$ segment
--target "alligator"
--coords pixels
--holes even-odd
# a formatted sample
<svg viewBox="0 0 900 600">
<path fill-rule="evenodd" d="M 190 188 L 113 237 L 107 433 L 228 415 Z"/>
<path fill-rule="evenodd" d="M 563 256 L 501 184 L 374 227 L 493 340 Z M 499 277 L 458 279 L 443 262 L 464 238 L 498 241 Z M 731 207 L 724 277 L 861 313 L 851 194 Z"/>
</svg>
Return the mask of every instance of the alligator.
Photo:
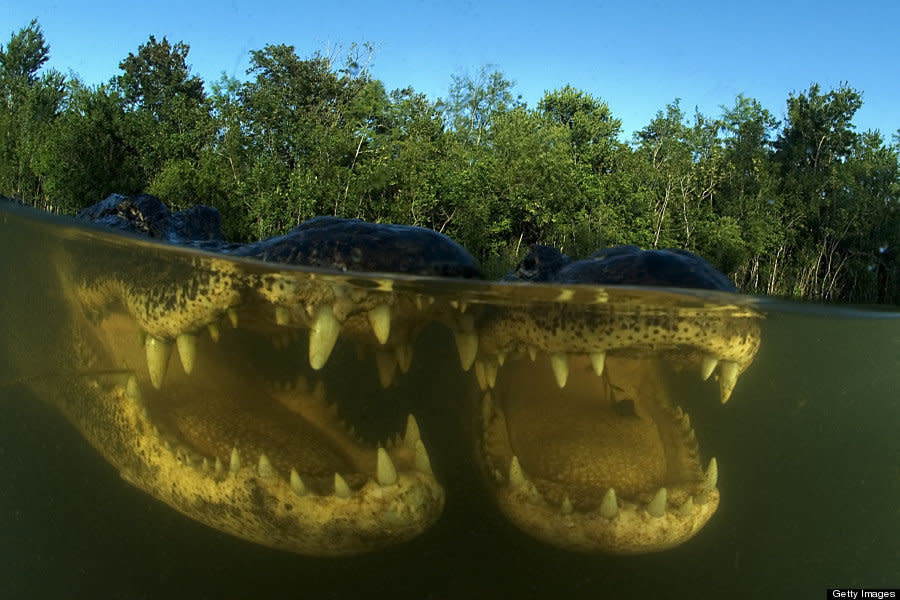
<svg viewBox="0 0 900 600">
<path fill-rule="evenodd" d="M 64 242 L 55 260 L 68 313 L 71 368 L 80 373 L 66 387 L 42 391 L 125 480 L 191 518 L 247 541 L 308 555 L 348 555 L 380 549 L 416 537 L 438 521 L 446 494 L 435 474 L 415 415 L 407 415 L 405 429 L 380 444 L 365 440 L 340 415 L 340 405 L 315 377 L 331 361 L 338 340 L 358 349 L 358 357 L 375 363 L 373 378 L 387 391 L 411 368 L 417 339 L 432 323 L 447 328 L 455 341 L 461 369 L 471 378 L 473 434 L 461 433 L 501 514 L 531 536 L 560 547 L 578 551 L 635 554 L 673 548 L 697 534 L 720 503 L 715 457 L 703 469 L 696 433 L 670 382 L 680 370 L 717 380 L 722 405 L 730 398 L 740 374 L 752 363 L 760 343 L 759 314 L 740 301 L 730 280 L 689 251 L 615 247 L 576 261 L 553 248 L 533 245 L 519 265 L 499 282 L 486 282 L 476 261 L 449 237 L 423 228 L 326 217 L 307 220 L 282 236 L 247 244 L 225 242 L 217 210 L 200 205 L 174 214 L 153 195 L 112 196 L 77 215 L 84 229 L 103 234 L 106 243 Z"/>
</svg>

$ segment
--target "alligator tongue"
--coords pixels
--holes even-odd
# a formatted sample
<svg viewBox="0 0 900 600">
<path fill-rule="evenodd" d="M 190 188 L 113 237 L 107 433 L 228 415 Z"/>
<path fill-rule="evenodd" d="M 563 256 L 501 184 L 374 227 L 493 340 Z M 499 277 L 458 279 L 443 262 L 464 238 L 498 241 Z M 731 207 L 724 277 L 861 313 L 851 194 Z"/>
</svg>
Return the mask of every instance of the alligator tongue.
<svg viewBox="0 0 900 600">
<path fill-rule="evenodd" d="M 646 406 L 651 399 L 629 396 L 612 390 L 604 379 L 595 375 L 587 357 L 571 357 L 569 381 L 561 390 L 549 370 L 545 373 L 527 361 L 512 361 L 505 366 L 498 380 L 497 397 L 505 410 L 512 449 L 526 472 L 535 477 L 572 487 L 588 495 L 601 497 L 610 486 L 626 497 L 664 485 L 667 473 L 666 452 L 656 424 Z M 606 367 L 612 374 L 619 365 L 615 358 L 609 358 Z"/>
<path fill-rule="evenodd" d="M 182 383 L 166 391 L 179 400 L 168 407 L 166 418 L 187 442 L 206 455 L 228 457 L 235 446 L 245 455 L 244 460 L 257 461 L 264 452 L 273 464 L 285 477 L 293 467 L 301 474 L 329 478 L 336 472 L 347 473 L 357 470 L 351 460 L 314 426 L 263 394 L 254 400 L 229 398 L 229 390 L 205 388 L 199 385 L 186 385 Z"/>
</svg>

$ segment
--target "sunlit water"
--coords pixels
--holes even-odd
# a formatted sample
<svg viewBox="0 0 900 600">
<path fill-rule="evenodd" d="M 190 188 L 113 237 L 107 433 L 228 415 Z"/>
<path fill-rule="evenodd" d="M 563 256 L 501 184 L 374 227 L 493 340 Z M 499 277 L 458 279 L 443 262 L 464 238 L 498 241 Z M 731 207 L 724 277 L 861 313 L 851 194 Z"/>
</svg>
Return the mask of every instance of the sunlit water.
<svg viewBox="0 0 900 600">
<path fill-rule="evenodd" d="M 401 429 L 408 411 L 417 416 L 436 474 L 446 491 L 446 509 L 437 524 L 421 537 L 396 547 L 347 558 L 314 558 L 261 547 L 201 525 L 121 480 L 117 473 L 52 406 L 39 400 L 32 389 L 67 384 L 64 325 L 67 313 L 59 289 L 60 256 L 118 265 L 123 255 L 135 265 L 182 260 L 188 253 L 108 237 L 55 219 L 14 211 L 0 212 L 0 359 L 0 474 L 0 594 L 4 597 L 251 597 L 256 596 L 359 597 L 380 591 L 399 597 L 695 597 L 728 596 L 821 597 L 827 587 L 896 586 L 900 540 L 900 313 L 731 298 L 759 312 L 762 344 L 754 363 L 741 377 L 728 405 L 720 406 L 715 385 L 688 384 L 686 400 L 705 458 L 718 458 L 721 502 L 717 513 L 695 537 L 679 547 L 654 554 L 622 557 L 569 552 L 536 540 L 509 523 L 496 508 L 473 463 L 468 425 L 479 392 L 472 372 L 463 373 L 451 334 L 439 324 L 429 326 L 417 340 L 411 368 L 384 391 L 370 355 L 358 362 L 354 346 L 341 340 L 325 368 L 313 374 L 305 363 L 305 340 L 270 349 L 273 362 L 287 351 L 299 354 L 298 370 L 323 381 L 345 417 L 373 442 Z M 516 288 L 452 282 L 421 282 L 395 279 L 394 291 L 467 301 L 470 306 L 551 302 L 564 290 L 550 287 Z M 681 296 L 685 306 L 724 301 L 722 296 Z M 566 302 L 596 302 L 598 290 L 580 290 Z M 373 287 L 377 279 L 357 277 L 339 279 L 346 286 Z M 626 295 L 660 303 L 658 291 L 628 290 Z M 241 269 L 258 273 L 270 268 L 246 263 Z"/>
</svg>

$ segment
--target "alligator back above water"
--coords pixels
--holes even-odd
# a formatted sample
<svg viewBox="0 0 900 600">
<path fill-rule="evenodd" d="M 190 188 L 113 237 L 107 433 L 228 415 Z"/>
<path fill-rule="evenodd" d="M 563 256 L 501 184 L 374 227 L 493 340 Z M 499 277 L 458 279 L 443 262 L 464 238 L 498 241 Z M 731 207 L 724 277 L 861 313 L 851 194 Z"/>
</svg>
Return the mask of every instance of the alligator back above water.
<svg viewBox="0 0 900 600">
<path fill-rule="evenodd" d="M 370 423 L 343 419 L 354 402 L 374 418 L 397 411 L 389 399 L 402 378 L 411 376 L 420 340 L 438 326 L 455 342 L 459 364 L 419 364 L 439 375 L 466 373 L 457 407 L 464 416 L 458 435 L 500 513 L 530 535 L 560 547 L 593 552 L 640 553 L 674 547 L 696 534 L 715 512 L 719 501 L 716 459 L 703 468 L 698 440 L 677 390 L 680 376 L 715 379 L 722 404 L 731 397 L 739 375 L 752 363 L 759 345 L 758 315 L 739 301 L 730 282 L 697 255 L 677 250 L 606 249 L 576 261 L 551 248 L 534 245 L 520 264 L 500 282 L 486 282 L 471 255 L 444 235 L 420 228 L 323 217 L 304 222 L 283 236 L 246 245 L 224 242 L 216 210 L 201 206 L 173 214 L 152 195 L 113 196 L 79 214 L 84 227 L 66 235 L 53 252 L 66 314 L 58 336 L 67 349 L 59 369 L 78 374 L 64 387 L 33 384 L 129 482 L 197 521 L 259 544 L 314 555 L 341 555 L 375 550 L 419 535 L 441 517 L 449 472 L 432 468 L 434 450 L 414 414 L 442 395 L 435 389 L 420 389 L 402 430 L 380 444 L 362 432 Z M 331 380 L 351 377 L 357 398 L 348 398 Z M 677 288 L 653 293 L 634 286 Z M 373 408 L 366 397 L 388 397 Z"/>
</svg>

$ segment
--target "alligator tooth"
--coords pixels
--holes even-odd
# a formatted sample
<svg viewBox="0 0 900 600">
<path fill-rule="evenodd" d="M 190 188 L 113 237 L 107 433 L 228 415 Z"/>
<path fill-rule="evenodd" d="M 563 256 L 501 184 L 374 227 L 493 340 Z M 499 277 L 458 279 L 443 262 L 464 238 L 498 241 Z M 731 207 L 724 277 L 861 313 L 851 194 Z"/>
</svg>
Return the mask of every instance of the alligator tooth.
<svg viewBox="0 0 900 600">
<path fill-rule="evenodd" d="M 142 403 L 142 394 L 136 377 L 132 375 L 128 379 L 126 386 L 126 395 L 132 400 L 138 403 Z"/>
<path fill-rule="evenodd" d="M 449 303 L 453 308 L 458 310 L 461 313 L 465 313 L 467 309 L 467 305 L 466 301 L 451 300 Z"/>
<path fill-rule="evenodd" d="M 406 428 L 404 438 L 403 440 L 406 446 L 411 449 L 415 449 L 416 443 L 421 439 L 419 427 L 415 418 L 412 414 L 409 414 L 407 420 Z"/>
<path fill-rule="evenodd" d="M 531 361 L 533 362 L 536 360 L 537 356 L 537 348 L 534 346 L 529 346 L 528 349 L 528 354 Z"/>
<path fill-rule="evenodd" d="M 339 473 L 336 472 L 334 476 L 334 483 L 335 495 L 340 498 L 349 498 L 351 493 L 348 485 Z"/>
<path fill-rule="evenodd" d="M 509 485 L 515 488 L 518 488 L 526 484 L 527 480 L 522 470 L 519 462 L 516 456 L 513 456 L 509 468 Z"/>
<path fill-rule="evenodd" d="M 718 363 L 718 358 L 710 355 L 704 355 L 701 361 L 701 367 L 700 372 L 702 380 L 705 381 L 710 377 Z"/>
<path fill-rule="evenodd" d="M 305 377 L 300 373 L 295 380 L 294 385 L 295 389 L 297 389 L 302 392 L 308 391 L 308 383 Z"/>
<path fill-rule="evenodd" d="M 423 301 L 423 297 L 421 295 L 417 294 L 414 299 L 417 309 L 421 311 L 424 307 Z"/>
<path fill-rule="evenodd" d="M 326 364 L 340 333 L 340 325 L 334 315 L 330 306 L 324 306 L 319 308 L 311 329 L 309 344 L 309 358 L 311 367 L 315 370 L 320 370 Z"/>
<path fill-rule="evenodd" d="M 597 352 L 595 353 L 591 353 L 590 357 L 594 372 L 598 376 L 602 376 L 604 370 L 606 357 L 605 352 Z"/>
<path fill-rule="evenodd" d="M 391 322 L 391 310 L 389 305 L 382 305 L 368 311 L 368 319 L 376 337 L 381 345 L 385 344 L 388 340 L 390 334 Z"/>
<path fill-rule="evenodd" d="M 222 461 L 217 457 L 216 457 L 214 465 L 214 471 L 217 476 L 218 476 L 222 475 L 224 471 L 224 467 Z"/>
<path fill-rule="evenodd" d="M 390 386 L 393 381 L 396 372 L 397 364 L 397 360 L 394 354 L 390 351 L 376 350 L 375 355 L 379 379 L 382 388 L 386 388 Z"/>
<path fill-rule="evenodd" d="M 661 487 L 648 505 L 647 509 L 649 514 L 654 517 L 662 517 L 665 513 L 667 495 L 667 491 L 665 487 Z"/>
<path fill-rule="evenodd" d="M 618 509 L 616 495 L 613 488 L 609 488 L 604 496 L 599 509 L 600 516 L 607 519 L 611 519 L 616 516 Z"/>
<path fill-rule="evenodd" d="M 201 468 L 203 472 L 208 473 L 210 467 L 208 459 L 204 457 L 203 456 L 201 464 Z"/>
<path fill-rule="evenodd" d="M 416 470 L 429 475 L 433 474 L 428 454 L 422 440 L 418 440 L 415 445 L 414 466 Z"/>
<path fill-rule="evenodd" d="M 260 455 L 258 466 L 258 473 L 260 477 L 271 477 L 274 473 L 274 469 L 271 463 L 264 453 Z"/>
<path fill-rule="evenodd" d="M 501 367 L 504 365 L 507 355 L 505 352 L 498 352 L 496 356 L 498 365 Z"/>
<path fill-rule="evenodd" d="M 236 447 L 233 447 L 230 458 L 230 466 L 229 468 L 232 473 L 236 473 L 240 469 L 241 461 L 239 453 Z"/>
<path fill-rule="evenodd" d="M 689 496 L 686 502 L 685 501 L 679 509 L 679 515 L 686 518 L 691 516 L 693 512 L 694 506 L 693 502 L 693 498 Z"/>
<path fill-rule="evenodd" d="M 736 384 L 739 372 L 739 366 L 737 362 L 723 360 L 720 364 L 719 375 L 720 394 L 722 404 L 726 403 L 730 397 L 733 390 Z"/>
<path fill-rule="evenodd" d="M 231 324 L 233 328 L 237 328 L 239 323 L 238 315 L 237 311 L 233 306 L 227 309 L 226 313 Z"/>
<path fill-rule="evenodd" d="M 564 388 L 566 384 L 569 372 L 569 362 L 568 355 L 564 354 L 553 354 L 550 358 L 551 364 L 556 381 L 560 388 Z"/>
<path fill-rule="evenodd" d="M 485 380 L 488 386 L 492 389 L 495 387 L 498 370 L 498 363 L 491 361 L 486 361 L 484 370 L 485 374 Z"/>
<path fill-rule="evenodd" d="M 290 474 L 290 485 L 292 490 L 294 494 L 300 497 L 304 496 L 309 492 L 298 473 L 293 467 Z"/>
<path fill-rule="evenodd" d="M 167 369 L 168 362 L 172 349 L 172 345 L 152 336 L 148 335 L 146 339 L 145 348 L 149 374 L 152 385 L 158 390 L 160 389 Z"/>
<path fill-rule="evenodd" d="M 397 480 L 397 475 L 395 467 L 390 457 L 384 448 L 379 447 L 377 451 L 377 465 L 376 472 L 377 482 L 382 486 L 389 486 L 395 484 Z"/>
<path fill-rule="evenodd" d="M 291 316 L 288 308 L 283 306 L 277 305 L 275 308 L 275 320 L 277 325 L 285 326 L 291 324 Z"/>
<path fill-rule="evenodd" d="M 562 515 L 568 515 L 572 513 L 574 509 L 572 505 L 568 495 L 565 495 L 562 503 L 560 508 Z"/>
<path fill-rule="evenodd" d="M 193 370 L 195 364 L 197 351 L 197 336 L 194 334 L 179 334 L 176 339 L 176 344 L 183 368 L 186 374 L 190 374 Z"/>
<path fill-rule="evenodd" d="M 688 432 L 691 431 L 691 427 L 690 418 L 689 414 L 684 413 L 681 419 L 681 425 L 684 432 Z"/>
<path fill-rule="evenodd" d="M 483 391 L 487 389 L 488 386 L 485 371 L 485 363 L 482 361 L 475 361 L 475 371 L 476 377 L 479 387 L 479 389 Z"/>
<path fill-rule="evenodd" d="M 410 369 L 413 356 L 413 349 L 411 344 L 401 344 L 395 348 L 395 353 L 398 365 L 402 373 L 407 373 Z"/>
<path fill-rule="evenodd" d="M 705 479 L 704 486 L 708 489 L 712 489 L 716 488 L 718 475 L 717 464 L 715 457 L 712 457 L 710 461 L 707 469 L 705 475 Z"/>
<path fill-rule="evenodd" d="M 211 322 L 207 326 L 210 337 L 213 342 L 218 342 L 220 338 L 220 329 L 219 324 L 215 322 Z"/>
<path fill-rule="evenodd" d="M 484 395 L 481 406 L 482 412 L 482 422 L 483 426 L 487 426 L 490 422 L 491 417 L 493 414 L 493 404 L 491 395 L 489 392 Z"/>
<path fill-rule="evenodd" d="M 324 404 L 326 396 L 324 381 L 319 380 L 314 384 L 312 392 L 312 396 L 319 404 Z"/>
<path fill-rule="evenodd" d="M 477 354 L 478 346 L 478 335 L 474 332 L 454 332 L 454 337 L 463 371 L 468 371 L 474 362 Z"/>
</svg>

